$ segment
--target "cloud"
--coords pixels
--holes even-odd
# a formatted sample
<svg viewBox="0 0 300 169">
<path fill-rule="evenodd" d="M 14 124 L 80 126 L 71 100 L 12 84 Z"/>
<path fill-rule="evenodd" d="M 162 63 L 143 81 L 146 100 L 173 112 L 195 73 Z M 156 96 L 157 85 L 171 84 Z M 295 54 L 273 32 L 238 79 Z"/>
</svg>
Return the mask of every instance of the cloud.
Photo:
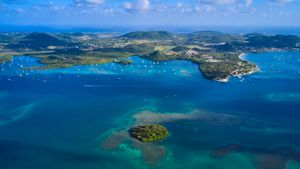
<svg viewBox="0 0 300 169">
<path fill-rule="evenodd" d="M 253 4 L 253 0 L 245 0 L 245 4 L 247 7 L 252 5 Z"/>
<path fill-rule="evenodd" d="M 122 6 L 125 10 L 133 10 L 134 8 L 134 7 L 133 3 L 129 2 L 125 2 Z"/>
<path fill-rule="evenodd" d="M 249 6 L 253 4 L 254 0 L 198 0 L 199 3 L 209 5 L 227 5 L 242 4 L 246 4 L 244 5 Z"/>
<path fill-rule="evenodd" d="M 256 9 L 257 5 L 253 3 L 258 2 L 254 0 L 199 0 L 194 4 L 192 12 L 194 12 L 203 15 L 210 14 L 217 16 L 234 16 L 240 14 L 248 14 L 252 13 L 257 10 Z"/>
<path fill-rule="evenodd" d="M 127 11 L 131 12 L 136 11 L 146 11 L 150 9 L 150 0 L 137 0 L 137 2 L 136 3 L 130 2 L 124 2 L 122 6 L 122 8 L 126 10 Z"/>
<path fill-rule="evenodd" d="M 23 13 L 25 13 L 25 10 L 22 8 L 16 8 L 16 12 L 20 14 Z"/>
<path fill-rule="evenodd" d="M 239 2 L 240 4 L 239 0 L 198 0 L 194 7 L 194 10 L 199 13 L 205 13 L 219 11 L 217 12 L 226 11 L 226 13 L 228 9 L 232 9 L 232 7 L 235 7 Z"/>
<path fill-rule="evenodd" d="M 73 0 L 73 3 L 77 6 L 82 6 L 89 5 L 96 6 L 104 3 L 106 1 L 104 0 Z"/>
<path fill-rule="evenodd" d="M 88 4 L 97 5 L 104 3 L 104 0 L 86 0 L 86 1 Z"/>
<path fill-rule="evenodd" d="M 141 10 L 148 10 L 150 7 L 150 1 L 148 0 L 139 0 L 138 3 L 138 9 Z"/>
</svg>

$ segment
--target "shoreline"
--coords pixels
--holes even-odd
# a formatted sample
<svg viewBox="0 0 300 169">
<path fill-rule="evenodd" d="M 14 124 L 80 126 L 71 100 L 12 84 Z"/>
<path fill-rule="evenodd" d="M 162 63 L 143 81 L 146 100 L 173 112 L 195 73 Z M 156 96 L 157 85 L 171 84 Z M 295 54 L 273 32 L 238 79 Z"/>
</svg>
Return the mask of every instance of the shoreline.
<svg viewBox="0 0 300 169">
<path fill-rule="evenodd" d="M 242 53 L 237 57 L 240 59 L 244 61 L 246 61 L 251 62 L 247 60 L 246 57 L 248 53 Z"/>
<path fill-rule="evenodd" d="M 248 73 L 232 74 L 228 75 L 226 78 L 220 79 L 213 79 L 213 80 L 218 82 L 225 83 L 229 82 L 231 76 L 233 77 L 242 78 L 244 76 L 250 75 L 260 71 L 259 67 L 255 64 L 256 68 L 257 69 L 247 72 Z M 251 62 L 246 59 L 245 60 L 245 56 L 248 54 L 244 53 L 242 53 L 237 57 L 240 59 L 244 61 L 250 62 L 251 64 Z"/>
<path fill-rule="evenodd" d="M 247 53 L 242 53 L 237 57 L 242 60 L 246 60 L 244 57 L 246 54 Z"/>
<path fill-rule="evenodd" d="M 232 75 L 240 78 L 243 76 L 250 75 L 260 71 L 259 67 L 256 65 L 258 64 L 252 63 L 255 64 L 256 69 L 251 71 L 247 73 L 243 73 L 235 75 Z M 244 61 L 248 61 L 246 62 L 253 63 L 251 62 L 245 58 L 247 54 L 248 53 L 242 53 L 238 56 L 239 58 L 240 59 Z"/>
<path fill-rule="evenodd" d="M 257 67 L 257 70 L 254 70 L 247 73 L 244 73 L 233 75 L 230 76 L 241 78 L 244 76 L 250 75 L 256 73 L 260 71 Z"/>
<path fill-rule="evenodd" d="M 216 81 L 222 83 L 226 83 L 230 81 L 230 78 L 231 76 L 241 78 L 242 76 L 249 75 L 255 73 L 259 71 L 259 69 L 255 63 L 256 68 L 254 71 L 254 69 L 250 71 L 245 73 L 235 74 L 231 73 L 227 75 L 227 77 L 222 78 L 218 77 L 214 79 L 207 79 L 210 80 Z M 246 53 L 242 52 L 244 53 L 239 54 L 238 57 L 240 59 L 244 61 L 250 62 L 249 61 L 245 59 Z M 43 66 L 38 68 L 46 68 L 44 69 L 46 70 L 50 69 L 49 68 Z M 29 57 L 34 58 L 38 60 L 36 57 L 32 56 L 26 56 Z M 12 58 L 17 57 L 21 57 L 19 56 L 12 56 Z M 141 59 L 145 59 L 140 57 L 139 57 Z M 166 60 L 169 61 L 171 60 Z M 59 66 L 58 68 L 60 69 Z M 31 67 L 30 69 L 32 69 Z M 43 70 L 45 70 L 43 69 L 41 69 Z"/>
<path fill-rule="evenodd" d="M 228 83 L 230 78 L 230 76 L 225 77 L 227 78 L 219 79 L 215 79 L 213 80 L 221 83 Z"/>
</svg>

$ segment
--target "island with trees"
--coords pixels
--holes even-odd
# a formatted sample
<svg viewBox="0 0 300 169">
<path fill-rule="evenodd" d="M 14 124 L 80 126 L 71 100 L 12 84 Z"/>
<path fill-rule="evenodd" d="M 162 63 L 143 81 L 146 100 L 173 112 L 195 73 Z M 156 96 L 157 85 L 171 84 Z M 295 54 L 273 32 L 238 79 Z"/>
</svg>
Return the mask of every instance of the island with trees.
<svg viewBox="0 0 300 169">
<path fill-rule="evenodd" d="M 142 142 L 152 142 L 162 140 L 166 138 L 169 134 L 168 130 L 163 126 L 162 125 L 154 124 L 148 124 L 146 125 L 142 125 L 134 127 L 133 127 L 128 131 L 130 136 L 131 137 L 138 140 Z"/>
</svg>

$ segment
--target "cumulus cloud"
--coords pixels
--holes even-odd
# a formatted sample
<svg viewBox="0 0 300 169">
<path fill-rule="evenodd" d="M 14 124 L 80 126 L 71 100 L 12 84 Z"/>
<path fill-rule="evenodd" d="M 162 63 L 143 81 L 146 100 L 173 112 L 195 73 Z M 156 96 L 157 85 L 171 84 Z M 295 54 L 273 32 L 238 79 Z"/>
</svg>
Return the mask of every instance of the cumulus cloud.
<svg viewBox="0 0 300 169">
<path fill-rule="evenodd" d="M 274 6 L 281 8 L 279 9 L 284 11 L 290 6 L 288 4 L 293 2 L 296 4 L 298 0 L 263 0 L 265 1 L 257 0 L 176 0 L 172 1 L 170 0 L 166 1 L 160 0 L 121 0 L 113 2 L 114 1 L 98 0 L 70 0 L 72 3 L 63 3 L 58 0 L 35 1 L 31 0 L 0 0 L 0 11 L 4 13 L 29 14 L 28 10 L 32 14 L 42 15 L 55 14 L 63 16 L 77 16 L 80 12 L 94 17 L 110 15 L 115 16 L 123 16 L 125 14 L 134 15 L 143 14 L 143 16 L 152 16 L 161 15 L 162 17 L 177 16 L 185 17 L 189 15 L 193 17 L 212 16 L 214 17 L 227 15 L 230 16 L 237 16 L 240 14 L 251 14 L 256 15 L 253 11 L 262 11 L 271 15 L 275 15 L 273 11 L 266 11 Z M 278 14 L 281 11 L 277 11 Z"/>
<path fill-rule="evenodd" d="M 208 12 L 217 11 L 223 11 L 227 10 L 229 6 L 236 6 L 234 5 L 238 4 L 239 0 L 198 0 L 194 7 L 195 11 L 198 12 L 204 13 Z"/>
<path fill-rule="evenodd" d="M 148 0 L 139 0 L 137 5 L 139 10 L 148 10 L 150 7 L 150 1 Z"/>
<path fill-rule="evenodd" d="M 126 10 L 127 11 L 146 11 L 150 9 L 150 0 L 137 0 L 137 2 L 136 3 L 130 2 L 124 2 L 122 6 L 122 8 Z"/>
<path fill-rule="evenodd" d="M 125 2 L 123 5 L 123 8 L 126 10 L 133 10 L 134 8 L 134 7 L 133 3 L 129 2 Z"/>
</svg>

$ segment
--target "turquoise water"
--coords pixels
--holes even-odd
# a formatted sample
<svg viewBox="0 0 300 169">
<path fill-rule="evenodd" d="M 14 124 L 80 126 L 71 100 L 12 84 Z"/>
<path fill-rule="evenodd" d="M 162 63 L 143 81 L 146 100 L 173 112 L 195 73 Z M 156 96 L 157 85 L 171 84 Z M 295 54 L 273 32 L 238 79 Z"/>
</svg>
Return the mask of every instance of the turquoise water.
<svg viewBox="0 0 300 169">
<path fill-rule="evenodd" d="M 131 57 L 134 63 L 128 66 L 111 63 L 103 65 L 78 66 L 65 69 L 39 70 L 30 71 L 23 68 L 34 66 L 40 66 L 33 57 L 14 57 L 12 62 L 0 64 L 0 168 L 7 169 L 29 168 L 34 169 L 97 169 L 101 168 L 118 169 L 150 168 L 167 169 L 195 168 L 212 169 L 300 169 L 300 127 L 299 123 L 300 115 L 300 52 L 272 52 L 274 53 L 248 54 L 244 58 L 257 64 L 262 71 L 242 78 L 231 78 L 229 83 L 220 83 L 204 79 L 198 70 L 197 65 L 184 61 L 153 62 L 135 57 Z M 133 125 L 145 123 L 163 123 L 171 133 L 169 137 L 162 142 L 152 143 L 140 143 L 128 138 L 126 130 Z"/>
</svg>

